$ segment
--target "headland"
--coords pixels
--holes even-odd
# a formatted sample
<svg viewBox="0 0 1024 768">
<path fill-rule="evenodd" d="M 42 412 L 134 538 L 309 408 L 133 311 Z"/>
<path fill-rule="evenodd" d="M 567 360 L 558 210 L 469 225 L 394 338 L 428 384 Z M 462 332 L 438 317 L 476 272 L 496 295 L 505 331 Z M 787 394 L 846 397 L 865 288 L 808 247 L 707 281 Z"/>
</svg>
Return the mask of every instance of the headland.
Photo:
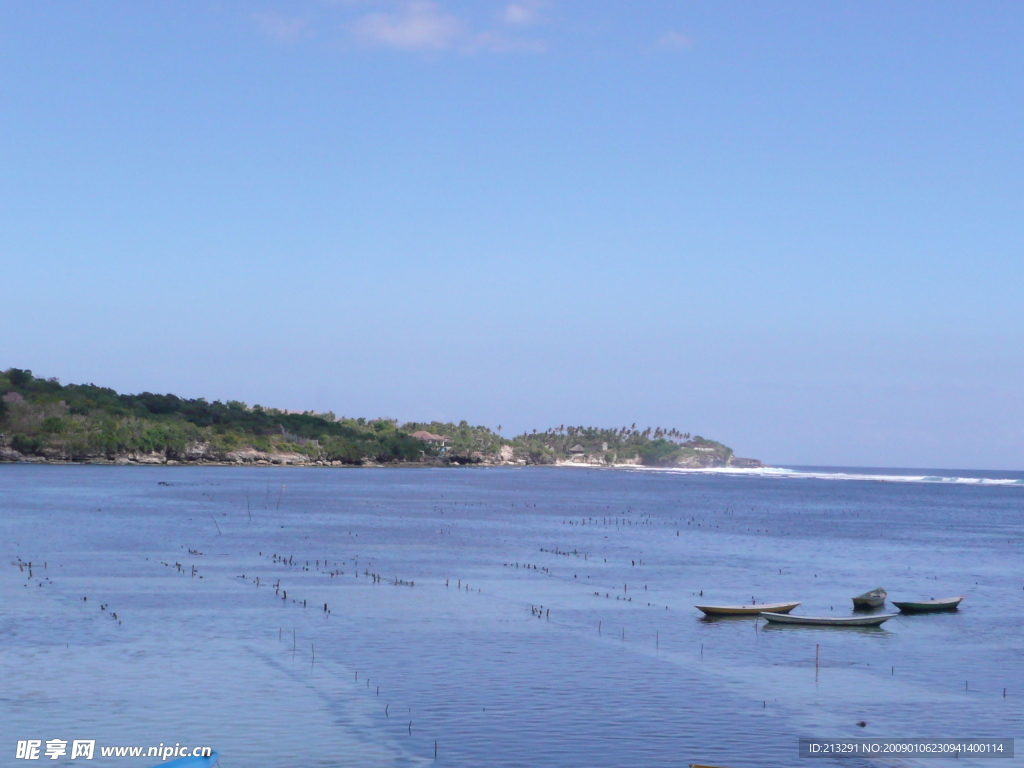
<svg viewBox="0 0 1024 768">
<path fill-rule="evenodd" d="M 124 394 L 93 384 L 61 384 L 56 378 L 38 378 L 29 370 L 10 368 L 0 374 L 0 462 L 117 464 L 132 465 L 317 466 L 323 467 L 410 466 L 519 466 L 568 464 L 607 467 L 634 465 L 697 468 L 763 466 L 759 460 L 736 457 L 732 449 L 719 442 L 675 429 L 629 426 L 614 428 L 565 426 L 504 437 L 500 430 L 461 422 L 404 422 L 387 418 L 337 417 L 334 413 L 285 410 L 240 402 L 182 398 L 171 394 Z"/>
</svg>

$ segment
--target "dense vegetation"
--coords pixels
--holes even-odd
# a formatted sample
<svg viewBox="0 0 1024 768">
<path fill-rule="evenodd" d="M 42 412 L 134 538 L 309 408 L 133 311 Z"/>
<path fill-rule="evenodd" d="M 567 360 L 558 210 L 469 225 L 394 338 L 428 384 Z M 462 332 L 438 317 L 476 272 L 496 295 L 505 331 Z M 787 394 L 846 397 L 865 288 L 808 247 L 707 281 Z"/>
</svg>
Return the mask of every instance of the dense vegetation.
<svg viewBox="0 0 1024 768">
<path fill-rule="evenodd" d="M 726 461 L 733 455 L 732 450 L 722 444 L 673 429 L 648 428 L 641 431 L 634 425 L 617 429 L 564 426 L 542 432 L 535 431 L 518 436 L 514 441 L 525 447 L 535 461 L 579 453 L 603 455 L 607 464 L 638 456 L 642 464 L 650 466 L 665 466 L 677 463 L 681 459 L 711 454 Z"/>
<path fill-rule="evenodd" d="M 547 463 L 573 456 L 600 456 L 605 462 L 636 460 L 649 465 L 665 465 L 710 454 L 727 461 L 733 452 L 723 445 L 674 430 L 625 428 L 617 429 L 565 427 L 520 435 L 510 441 L 486 427 L 440 422 L 399 424 L 391 419 L 337 418 L 333 413 L 291 412 L 233 401 L 224 402 L 182 398 L 168 394 L 123 394 L 93 384 L 63 385 L 56 379 L 36 378 L 31 371 L 12 368 L 0 374 L 0 447 L 9 459 L 24 456 L 66 460 L 111 459 L 121 456 L 146 455 L 179 461 L 220 461 L 287 453 L 312 461 L 357 464 L 368 462 L 427 461 L 470 463 L 512 457 L 532 463 Z M 412 434 L 426 432 L 445 440 L 422 440 Z"/>
</svg>

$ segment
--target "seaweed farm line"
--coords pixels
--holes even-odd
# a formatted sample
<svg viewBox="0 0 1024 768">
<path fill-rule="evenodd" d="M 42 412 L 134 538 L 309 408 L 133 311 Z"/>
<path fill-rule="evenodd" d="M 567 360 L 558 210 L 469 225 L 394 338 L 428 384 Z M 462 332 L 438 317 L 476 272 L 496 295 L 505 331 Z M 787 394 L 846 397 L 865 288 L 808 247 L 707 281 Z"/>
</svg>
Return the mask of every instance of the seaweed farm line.
<svg viewBox="0 0 1024 768">
<path fill-rule="evenodd" d="M 398 469 L 340 472 L 294 469 L 0 465 L 0 633 L 0 750 L 27 739 L 93 739 L 102 744 L 208 744 L 221 753 L 221 766 L 511 766 L 555 768 L 708 764 L 745 768 L 796 765 L 800 738 L 1024 738 L 1024 483 L 836 482 L 825 471 L 780 483 L 777 477 L 568 468 Z M 966 596 L 959 612 L 898 616 L 880 627 L 844 628 L 763 624 L 752 618 L 705 619 L 693 606 L 801 602 L 796 614 L 849 617 L 852 597 L 881 585 L 893 601 Z M 911 766 L 912 758 L 817 758 L 818 766 Z M 927 760 L 930 768 L 988 763 L 962 756 Z M 153 762 L 120 757 L 107 763 L 133 768 Z M 66 757 L 47 764 L 76 765 Z"/>
</svg>

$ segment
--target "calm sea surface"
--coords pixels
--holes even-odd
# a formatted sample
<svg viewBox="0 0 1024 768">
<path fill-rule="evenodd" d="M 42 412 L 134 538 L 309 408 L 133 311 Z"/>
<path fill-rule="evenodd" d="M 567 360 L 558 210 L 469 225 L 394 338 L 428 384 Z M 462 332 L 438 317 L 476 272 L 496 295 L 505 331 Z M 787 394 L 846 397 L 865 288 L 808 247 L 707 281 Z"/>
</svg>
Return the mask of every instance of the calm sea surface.
<svg viewBox="0 0 1024 768">
<path fill-rule="evenodd" d="M 308 469 L 155 468 L 0 465 L 0 766 L 39 764 L 13 759 L 19 739 L 96 739 L 95 760 L 45 759 L 46 765 L 150 766 L 159 760 L 99 757 L 100 745 L 210 744 L 222 752 L 222 768 L 325 766 L 508 766 L 537 767 L 678 766 L 694 762 L 745 768 L 780 766 L 1021 766 L 1024 757 L 1000 760 L 798 759 L 800 737 L 1024 737 L 1024 474 L 805 468 L 799 471 L 738 475 L 562 468 L 320 470 Z M 704 621 L 693 604 L 802 601 L 798 614 L 849 616 L 851 596 L 880 585 L 895 599 L 967 596 L 959 613 L 895 618 L 878 630 L 772 627 L 751 620 Z"/>
</svg>

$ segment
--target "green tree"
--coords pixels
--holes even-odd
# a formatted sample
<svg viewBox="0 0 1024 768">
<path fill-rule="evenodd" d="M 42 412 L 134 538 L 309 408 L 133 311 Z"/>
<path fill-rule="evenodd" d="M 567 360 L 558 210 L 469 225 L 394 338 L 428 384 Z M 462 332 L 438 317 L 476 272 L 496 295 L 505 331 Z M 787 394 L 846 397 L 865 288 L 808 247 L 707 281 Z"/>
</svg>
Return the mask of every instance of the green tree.
<svg viewBox="0 0 1024 768">
<path fill-rule="evenodd" d="M 14 368 L 9 368 L 7 373 L 11 386 L 20 389 L 26 387 L 33 379 L 33 374 L 31 370 L 26 370 Z"/>
<path fill-rule="evenodd" d="M 46 433 L 55 435 L 60 434 L 64 431 L 65 427 L 64 420 L 54 415 L 43 420 L 41 426 L 41 430 Z"/>
</svg>

